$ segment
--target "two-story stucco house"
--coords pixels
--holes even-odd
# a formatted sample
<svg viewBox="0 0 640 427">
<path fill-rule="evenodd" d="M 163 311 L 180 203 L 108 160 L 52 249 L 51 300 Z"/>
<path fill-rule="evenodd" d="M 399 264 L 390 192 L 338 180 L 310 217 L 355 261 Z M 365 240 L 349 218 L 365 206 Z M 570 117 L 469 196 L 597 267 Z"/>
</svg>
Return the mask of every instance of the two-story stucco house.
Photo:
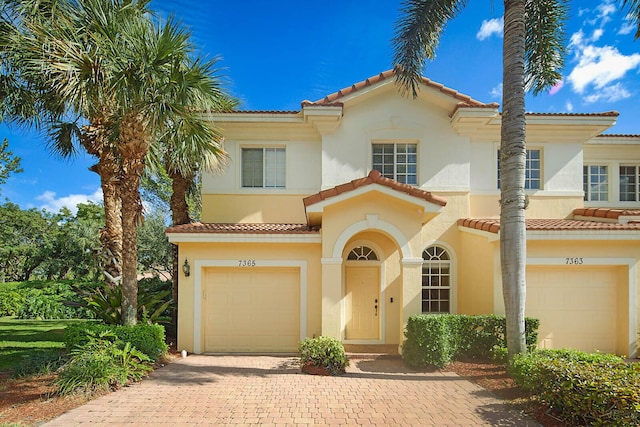
<svg viewBox="0 0 640 427">
<path fill-rule="evenodd" d="M 345 343 L 401 345 L 407 317 L 419 313 L 504 314 L 499 245 L 499 191 L 498 156 L 501 115 L 497 104 L 485 104 L 425 78 L 417 100 L 400 96 L 390 70 L 313 102 L 303 101 L 299 111 L 242 111 L 213 115 L 212 120 L 223 132 L 230 163 L 222 175 L 205 175 L 202 190 L 202 222 L 167 229 L 169 240 L 179 246 L 180 261 L 190 264 L 191 275 L 180 274 L 178 347 L 193 352 L 292 352 L 302 338 L 321 335 L 336 337 Z M 539 347 L 568 347 L 636 356 L 640 316 L 639 272 L 640 242 L 640 135 L 602 135 L 616 122 L 617 112 L 586 114 L 527 114 L 527 290 L 526 316 L 540 318 Z"/>
</svg>

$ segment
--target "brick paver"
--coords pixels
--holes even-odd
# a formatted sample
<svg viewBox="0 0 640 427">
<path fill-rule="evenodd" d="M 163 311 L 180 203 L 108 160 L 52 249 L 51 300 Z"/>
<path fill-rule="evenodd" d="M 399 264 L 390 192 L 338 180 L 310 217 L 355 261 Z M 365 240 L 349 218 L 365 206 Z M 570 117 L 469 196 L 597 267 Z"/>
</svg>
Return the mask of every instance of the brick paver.
<svg viewBox="0 0 640 427">
<path fill-rule="evenodd" d="M 409 370 L 397 359 L 353 359 L 346 375 L 338 377 L 321 377 L 302 374 L 294 357 L 255 356 L 206 356 L 190 355 L 155 371 L 142 382 L 101 397 L 68 412 L 46 424 L 51 427 L 60 426 L 109 425 L 156 425 L 169 424 L 173 426 L 209 425 L 218 426 L 289 426 L 293 425 L 366 426 L 384 425 L 407 426 L 538 426 L 532 420 L 513 410 L 484 389 L 450 372 L 421 373 Z"/>
</svg>

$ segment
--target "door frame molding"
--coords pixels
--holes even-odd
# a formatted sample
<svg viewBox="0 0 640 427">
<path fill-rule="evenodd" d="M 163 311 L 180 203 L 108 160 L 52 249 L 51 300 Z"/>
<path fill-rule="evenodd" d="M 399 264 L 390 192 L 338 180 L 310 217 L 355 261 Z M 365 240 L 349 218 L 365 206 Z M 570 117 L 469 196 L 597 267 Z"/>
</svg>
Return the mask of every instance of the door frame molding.
<svg viewBox="0 0 640 427">
<path fill-rule="evenodd" d="M 307 323 L 307 260 L 265 260 L 259 259 L 255 260 L 255 266 L 249 267 L 239 267 L 239 263 L 238 259 L 226 260 L 208 260 L 196 259 L 194 262 L 194 289 L 193 326 L 193 346 L 195 354 L 202 354 L 202 317 L 203 269 L 209 267 L 221 267 L 225 268 L 230 267 L 241 269 L 246 269 L 258 267 L 290 267 L 299 268 L 300 280 L 300 320 L 299 324 L 301 342 L 306 337 Z"/>
</svg>

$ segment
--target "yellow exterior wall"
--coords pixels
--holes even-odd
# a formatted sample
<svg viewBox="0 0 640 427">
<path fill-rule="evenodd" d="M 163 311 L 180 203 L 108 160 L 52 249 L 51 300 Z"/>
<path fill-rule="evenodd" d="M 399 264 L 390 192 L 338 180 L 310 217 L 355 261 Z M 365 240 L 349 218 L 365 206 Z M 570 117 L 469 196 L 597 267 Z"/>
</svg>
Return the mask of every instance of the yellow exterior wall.
<svg viewBox="0 0 640 427">
<path fill-rule="evenodd" d="M 223 223 L 306 223 L 306 217 L 302 199 L 307 195 L 277 194 L 252 195 L 232 194 L 202 194 L 202 222 Z"/>
<path fill-rule="evenodd" d="M 321 332 L 321 302 L 322 298 L 321 287 L 320 244 L 290 243 L 179 243 L 179 258 L 181 263 L 188 259 L 192 269 L 190 277 L 186 277 L 179 272 L 178 325 L 178 348 L 193 352 L 194 344 L 194 313 L 193 309 L 194 295 L 195 265 L 196 261 L 217 260 L 301 260 L 307 262 L 307 299 L 306 303 L 307 319 L 306 336 L 319 336 Z"/>
<path fill-rule="evenodd" d="M 459 266 L 458 273 L 458 314 L 494 314 L 494 262 L 493 255 L 495 246 L 498 242 L 490 243 L 485 236 L 476 235 L 471 233 L 462 232 L 460 238 L 462 246 L 458 257 L 464 261 L 464 265 Z"/>
</svg>

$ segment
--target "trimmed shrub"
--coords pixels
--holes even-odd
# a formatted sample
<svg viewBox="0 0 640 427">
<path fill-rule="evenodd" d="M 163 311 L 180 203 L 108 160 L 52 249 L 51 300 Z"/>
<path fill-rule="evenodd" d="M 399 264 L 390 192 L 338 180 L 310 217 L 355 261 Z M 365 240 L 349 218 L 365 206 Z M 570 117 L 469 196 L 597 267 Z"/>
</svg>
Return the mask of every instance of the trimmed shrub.
<svg viewBox="0 0 640 427">
<path fill-rule="evenodd" d="M 138 350 L 147 356 L 151 361 L 156 361 L 168 351 L 168 347 L 165 341 L 165 328 L 161 325 L 138 324 L 134 326 L 108 325 L 101 323 L 81 323 L 83 324 L 71 325 L 65 329 L 65 338 L 66 348 L 71 350 L 85 345 L 90 341 L 92 336 L 100 335 L 102 333 L 109 332 L 115 335 L 118 341 L 125 343 L 129 343 Z"/>
<path fill-rule="evenodd" d="M 349 360 L 345 352 L 343 344 L 335 338 L 322 336 L 314 338 L 307 338 L 299 343 L 300 363 L 301 366 L 312 366 L 324 368 L 332 375 L 340 375 L 346 373 L 346 368 L 349 364 Z"/>
<path fill-rule="evenodd" d="M 524 355 L 516 355 L 509 365 L 509 371 L 519 385 L 536 395 L 552 409 L 558 417 L 575 424 L 601 426 L 617 426 L 640 425 L 640 364 L 634 363 L 627 364 L 621 357 L 605 354 L 592 354 L 569 350 L 540 350 Z"/>
<path fill-rule="evenodd" d="M 404 361 L 411 367 L 444 367 L 453 360 L 474 359 L 495 359 L 494 349 L 506 347 L 506 320 L 504 316 L 497 316 L 491 315 L 479 316 L 436 314 L 424 314 L 409 317 L 402 349 Z M 525 323 L 527 345 L 529 349 L 535 348 L 537 341 L 537 331 L 539 324 L 538 319 L 526 318 Z"/>
<path fill-rule="evenodd" d="M 439 315 L 420 315 L 410 317 L 406 330 L 406 339 L 402 348 L 402 352 L 403 358 L 408 365 L 415 368 L 422 367 L 442 367 L 450 363 L 454 354 L 455 341 L 460 341 L 453 338 L 452 323 L 449 316 Z"/>
</svg>

